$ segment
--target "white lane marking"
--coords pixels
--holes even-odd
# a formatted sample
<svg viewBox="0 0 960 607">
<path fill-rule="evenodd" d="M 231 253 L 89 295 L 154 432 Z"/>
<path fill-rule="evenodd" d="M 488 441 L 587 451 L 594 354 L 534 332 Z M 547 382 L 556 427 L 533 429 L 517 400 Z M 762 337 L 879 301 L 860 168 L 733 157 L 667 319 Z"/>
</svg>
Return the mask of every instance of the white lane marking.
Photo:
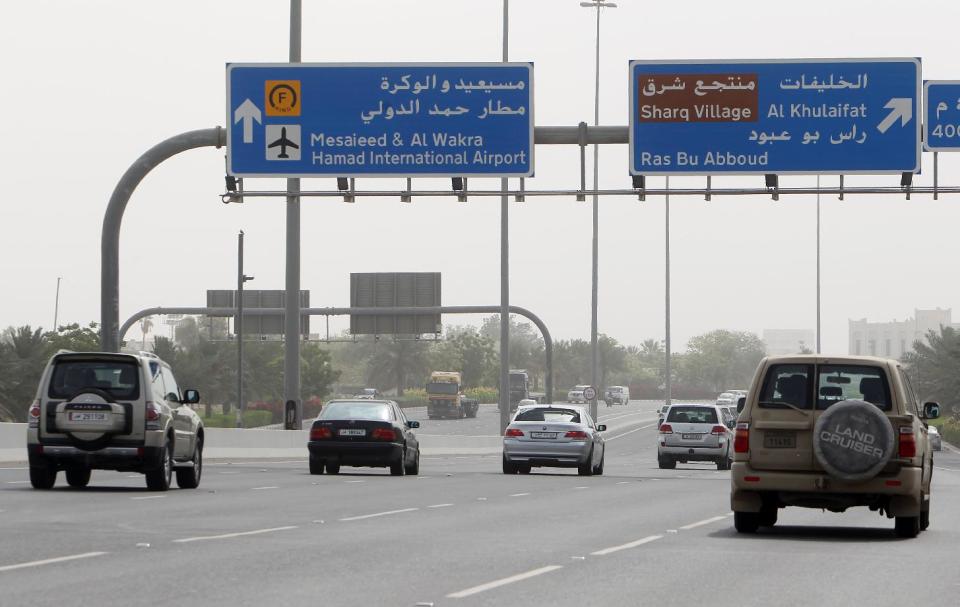
<svg viewBox="0 0 960 607">
<path fill-rule="evenodd" d="M 934 468 L 938 470 L 949 471 L 954 472 L 958 471 L 958 470 L 950 468 L 935 466 Z"/>
<path fill-rule="evenodd" d="M 225 534 L 210 536 L 201 536 L 177 539 L 172 543 L 188 543 L 192 542 L 222 539 L 226 539 L 245 536 L 250 536 L 286 530 L 296 529 L 298 526 L 283 526 L 285 527 L 270 528 L 250 531 Z"/>
<path fill-rule="evenodd" d="M 21 480 L 17 481 L 7 481 L 6 484 L 25 484 L 31 482 L 28 480 Z"/>
<path fill-rule="evenodd" d="M 302 464 L 308 460 L 305 458 L 298 460 L 270 461 L 251 461 L 241 460 L 217 463 L 206 463 L 203 465 L 210 466 L 248 466 L 274 464 Z"/>
<path fill-rule="evenodd" d="M 426 507 L 429 508 L 433 508 L 433 509 L 453 506 L 455 504 L 449 503 L 445 503 L 441 504 L 436 504 L 428 506 Z"/>
<path fill-rule="evenodd" d="M 132 474 L 134 475 L 127 475 L 126 478 L 138 478 L 142 475 L 136 474 Z"/>
<path fill-rule="evenodd" d="M 20 569 L 76 560 L 100 556 L 107 554 L 107 552 L 88 552 L 69 556 L 59 557 L 4 566 L 0 566 L 0 572 L 10 571 Z"/>
<path fill-rule="evenodd" d="M 130 499 L 135 500 L 143 500 L 158 499 L 162 499 L 168 497 L 165 495 L 157 495 L 153 496 L 145 496 L 133 497 Z"/>
<path fill-rule="evenodd" d="M 403 513 L 415 511 L 420 509 L 415 507 L 413 508 L 408 508 L 388 511 L 364 515 L 342 518 L 338 520 L 345 522 L 360 520 Z"/>
<path fill-rule="evenodd" d="M 28 470 L 28 467 L 0 467 L 0 470 Z"/>
<path fill-rule="evenodd" d="M 716 516 L 711 518 L 703 520 L 683 526 L 679 527 L 680 530 L 689 530 L 698 527 L 706 525 L 719 521 L 724 520 L 727 516 Z"/>
<path fill-rule="evenodd" d="M 562 566 L 556 565 L 551 565 L 490 582 L 447 595 L 447 598 L 463 598 L 489 590 L 551 572 L 562 568 Z"/>
<path fill-rule="evenodd" d="M 256 487 L 251 489 L 252 490 L 264 490 L 277 489 L 280 487 L 276 486 L 264 486 L 260 487 Z"/>
<path fill-rule="evenodd" d="M 346 483 L 364 483 L 367 481 L 363 480 L 347 480 Z"/>
<path fill-rule="evenodd" d="M 629 484 L 629 481 L 622 481 L 615 483 L 618 485 Z"/>
<path fill-rule="evenodd" d="M 645 429 L 649 428 L 653 426 L 653 424 L 649 425 L 643 426 L 618 435 L 613 437 L 606 438 L 605 441 L 606 442 L 612 441 Z"/>
<path fill-rule="evenodd" d="M 517 493 L 515 494 L 511 494 L 510 497 L 518 497 L 527 496 L 531 494 L 529 493 Z"/>
<path fill-rule="evenodd" d="M 623 550 L 632 548 L 652 542 L 662 538 L 662 535 L 653 535 L 631 542 L 599 550 L 591 553 L 592 556 L 602 556 Z"/>
<path fill-rule="evenodd" d="M 222 472 L 218 472 L 218 474 L 225 475 L 232 475 L 241 474 L 241 472 L 237 471 L 220 471 Z"/>
</svg>

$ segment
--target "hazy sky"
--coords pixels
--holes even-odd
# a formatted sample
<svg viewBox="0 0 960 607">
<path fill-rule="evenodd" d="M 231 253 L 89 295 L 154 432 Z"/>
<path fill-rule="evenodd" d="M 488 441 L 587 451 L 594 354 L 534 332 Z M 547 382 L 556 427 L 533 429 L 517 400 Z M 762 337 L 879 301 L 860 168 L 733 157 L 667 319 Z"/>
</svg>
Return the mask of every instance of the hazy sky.
<svg viewBox="0 0 960 607">
<path fill-rule="evenodd" d="M 185 131 L 225 124 L 225 62 L 286 61 L 288 50 L 288 1 L 50 1 L 0 2 L 0 39 L 5 87 L 0 99 L 0 174 L 4 192 L 0 206 L 1 325 L 52 325 L 57 276 L 62 276 L 60 323 L 99 321 L 100 241 L 103 212 L 118 178 L 142 152 L 165 138 Z M 657 2 L 622 0 L 602 18 L 601 125 L 628 124 L 628 60 L 808 57 L 922 57 L 925 79 L 960 79 L 956 34 L 960 4 L 952 1 Z M 689 337 L 717 328 L 761 332 L 765 328 L 815 328 L 815 199 L 788 197 L 776 203 L 767 198 L 675 199 L 671 202 L 673 331 L 677 351 Z M 131 200 L 122 225 L 120 321 L 146 306 L 204 305 L 205 290 L 235 287 L 237 231 L 246 231 L 246 272 L 257 276 L 250 289 L 283 289 L 285 211 L 281 199 L 255 199 L 241 205 L 222 205 L 224 151 L 205 148 L 177 156 L 148 175 Z M 393 199 L 361 199 L 358 203 L 305 198 L 302 213 L 302 283 L 314 306 L 346 306 L 350 271 L 438 271 L 443 273 L 443 304 L 499 304 L 499 199 L 416 199 L 412 205 Z M 823 198 L 823 342 L 825 351 L 846 352 L 848 318 L 904 319 L 917 307 L 960 307 L 960 281 L 955 279 L 959 247 L 960 196 L 927 196 Z M 310 62 L 389 61 L 497 61 L 501 53 L 501 0 L 355 1 L 304 0 L 303 59 Z M 567 198 L 532 198 L 511 205 L 511 302 L 531 309 L 543 318 L 556 338 L 590 337 L 590 204 Z M 664 201 L 609 197 L 600 199 L 600 330 L 630 344 L 664 336 Z M 594 14 L 574 0 L 513 0 L 510 4 L 510 58 L 535 63 L 536 124 L 573 125 L 593 118 Z M 532 190 L 578 186 L 578 150 L 573 146 L 538 146 Z M 601 188 L 629 187 L 627 145 L 601 147 Z M 941 153 L 940 184 L 960 185 L 960 158 Z M 898 176 L 848 178 L 852 184 L 897 185 Z M 757 177 L 714 179 L 714 186 L 763 184 Z M 279 189 L 279 180 L 247 180 L 248 189 Z M 304 180 L 303 189 L 333 189 L 333 179 Z M 932 180 L 932 155 L 924 154 L 922 184 Z M 415 187 L 448 187 L 449 181 L 416 180 Z M 815 184 L 813 176 L 782 179 L 780 184 Z M 497 187 L 496 180 L 471 180 L 471 187 Z M 703 184 L 703 180 L 671 179 L 672 185 Z M 477 319 L 446 317 L 454 325 Z"/>
</svg>

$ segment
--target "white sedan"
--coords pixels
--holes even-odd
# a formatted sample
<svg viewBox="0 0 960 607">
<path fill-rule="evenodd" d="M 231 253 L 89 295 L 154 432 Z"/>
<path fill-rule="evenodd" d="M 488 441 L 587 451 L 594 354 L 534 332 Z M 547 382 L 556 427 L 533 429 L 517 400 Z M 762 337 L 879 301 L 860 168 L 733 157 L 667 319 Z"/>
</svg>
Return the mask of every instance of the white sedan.
<svg viewBox="0 0 960 607">
<path fill-rule="evenodd" d="M 520 410 L 506 429 L 503 439 L 503 474 L 529 473 L 533 467 L 562 467 L 577 468 L 580 475 L 586 476 L 603 473 L 605 452 L 604 441 L 600 433 L 606 430 L 606 425 L 595 423 L 583 407 L 566 405 L 537 405 Z"/>
</svg>

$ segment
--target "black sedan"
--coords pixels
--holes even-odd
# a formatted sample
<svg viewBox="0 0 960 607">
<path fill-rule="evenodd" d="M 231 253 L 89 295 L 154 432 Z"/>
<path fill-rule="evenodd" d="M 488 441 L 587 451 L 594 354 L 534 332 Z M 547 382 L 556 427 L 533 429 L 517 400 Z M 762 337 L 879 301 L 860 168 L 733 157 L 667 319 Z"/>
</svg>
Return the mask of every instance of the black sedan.
<svg viewBox="0 0 960 607">
<path fill-rule="evenodd" d="M 392 475 L 399 476 L 406 474 L 416 475 L 419 471 L 419 444 L 412 430 L 419 427 L 419 422 L 407 420 L 401 408 L 394 401 L 353 399 L 329 401 L 311 426 L 308 445 L 310 474 L 321 474 L 325 471 L 329 474 L 339 474 L 341 465 L 359 467 L 389 467 Z"/>
</svg>

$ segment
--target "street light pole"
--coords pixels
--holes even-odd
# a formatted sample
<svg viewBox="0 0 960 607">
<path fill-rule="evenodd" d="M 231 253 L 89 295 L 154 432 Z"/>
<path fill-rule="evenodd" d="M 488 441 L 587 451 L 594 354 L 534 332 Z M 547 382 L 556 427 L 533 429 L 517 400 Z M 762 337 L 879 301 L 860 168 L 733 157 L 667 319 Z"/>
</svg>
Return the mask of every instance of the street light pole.
<svg viewBox="0 0 960 607">
<path fill-rule="evenodd" d="M 821 354 L 821 258 L 820 243 L 821 239 L 820 228 L 820 214 L 821 210 L 820 199 L 820 177 L 818 174 L 817 179 L 816 214 L 816 314 L 816 353 Z"/>
<path fill-rule="evenodd" d="M 59 299 L 60 285 L 62 278 L 58 276 L 57 281 L 55 301 L 55 310 L 53 326 L 53 331 L 56 332 L 57 331 L 58 319 Z"/>
<path fill-rule="evenodd" d="M 598 413 L 598 399 L 602 387 L 598 385 L 599 374 L 598 345 L 598 238 L 599 200 L 598 194 L 594 193 L 592 201 L 592 270 L 591 333 L 591 383 L 596 390 L 597 394 L 591 402 L 591 416 L 596 420 Z M 599 126 L 600 19 L 601 8 L 616 8 L 616 3 L 593 0 L 589 2 L 580 2 L 581 7 L 596 8 L 595 84 L 595 108 L 594 125 Z M 594 144 L 593 155 L 593 189 L 595 193 L 598 189 L 599 145 Z"/>
<path fill-rule="evenodd" d="M 255 277 L 245 275 L 243 267 L 244 239 L 244 233 L 241 229 L 238 235 L 238 267 L 236 300 L 237 316 L 235 323 L 235 330 L 237 341 L 237 396 L 236 419 L 236 427 L 243 427 L 242 413 L 244 408 L 243 377 L 243 293 L 244 283 L 253 279 Z"/>
<path fill-rule="evenodd" d="M 671 341 L 671 305 L 670 243 L 670 218 L 669 175 L 665 179 L 665 188 L 666 192 L 665 199 L 665 370 L 666 374 L 665 389 L 665 405 L 671 405 L 672 395 L 672 375 L 671 364 L 672 360 Z"/>
<path fill-rule="evenodd" d="M 509 212 L 508 196 L 504 194 L 501 198 L 501 232 L 500 236 L 501 252 L 501 291 L 500 320 L 500 394 L 499 398 L 500 420 L 500 434 L 504 432 L 510 421 L 511 409 L 511 400 L 509 378 L 509 347 L 510 329 L 509 296 Z M 502 20 L 502 62 L 508 62 L 509 0 L 503 0 Z M 501 179 L 501 191 L 506 192 L 509 188 L 507 179 Z"/>
</svg>

